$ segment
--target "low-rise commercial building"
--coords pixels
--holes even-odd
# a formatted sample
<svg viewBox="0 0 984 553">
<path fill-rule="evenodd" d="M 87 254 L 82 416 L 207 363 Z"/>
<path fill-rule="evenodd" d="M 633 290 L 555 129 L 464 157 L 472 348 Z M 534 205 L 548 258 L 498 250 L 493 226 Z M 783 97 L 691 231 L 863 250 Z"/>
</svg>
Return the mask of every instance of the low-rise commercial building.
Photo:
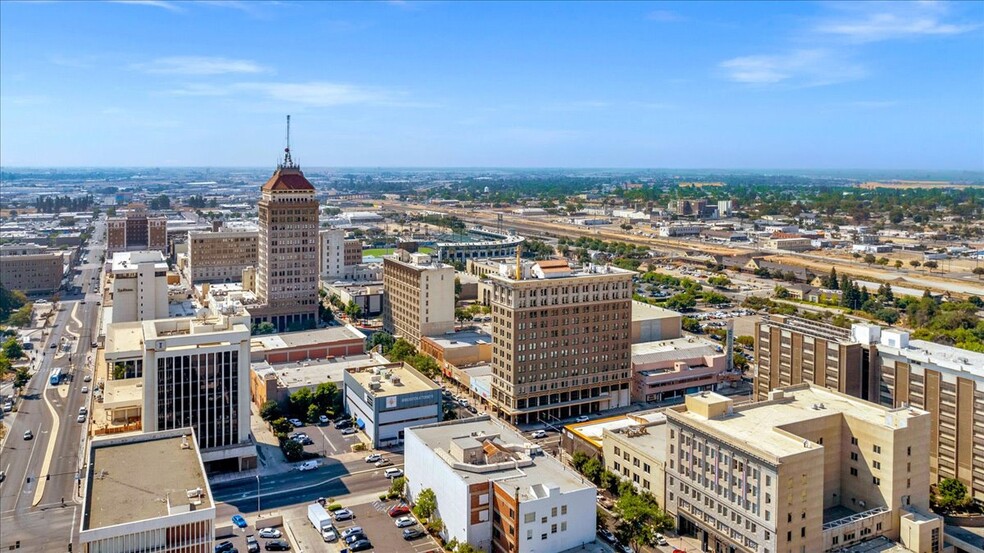
<svg viewBox="0 0 984 553">
<path fill-rule="evenodd" d="M 422 337 L 419 352 L 429 355 L 437 361 L 445 376 L 451 376 L 452 367 L 462 367 L 482 363 L 491 363 L 492 351 L 492 336 L 480 330 L 467 330 L 439 336 Z"/>
<path fill-rule="evenodd" d="M 322 281 L 322 288 L 329 296 L 334 295 L 338 297 L 342 304 L 347 306 L 349 302 L 353 302 L 360 307 L 363 316 L 375 316 L 382 313 L 384 298 L 384 287 L 381 282 L 354 282 L 350 280 L 342 281 Z"/>
<path fill-rule="evenodd" d="M 84 496 L 84 508 L 79 529 L 79 541 L 85 553 L 146 552 L 177 553 L 211 553 L 214 545 L 215 507 L 195 435 L 191 428 L 177 428 L 171 430 L 118 437 L 93 439 L 90 445 Z"/>
<path fill-rule="evenodd" d="M 597 487 L 552 457 L 545 457 L 521 435 L 487 416 L 414 427 L 406 431 L 405 463 L 409 498 L 416 499 L 424 488 L 433 490 L 437 499 L 437 517 L 444 522 L 442 537 L 468 543 L 482 551 L 497 553 L 561 552 L 580 547 L 595 540 Z"/>
<path fill-rule="evenodd" d="M 800 551 L 824 552 L 838 550 L 881 536 L 901 542 L 913 551 L 930 551 L 929 544 L 920 542 L 923 536 L 942 543 L 942 519 L 929 515 L 929 433 L 932 422 L 929 412 L 909 407 L 891 409 L 806 383 L 771 392 L 767 401 L 736 407 L 730 399 L 710 391 L 687 397 L 685 406 L 667 409 L 666 511 L 676 518 L 680 534 L 696 536 L 703 550 L 757 552 Z"/>
<path fill-rule="evenodd" d="M 678 312 L 638 301 L 632 301 L 631 338 L 632 344 L 672 339 L 681 337 L 682 315 Z"/>
<path fill-rule="evenodd" d="M 737 371 L 728 371 L 726 354 L 721 345 L 698 338 L 676 338 L 632 345 L 632 366 L 633 376 L 632 401 L 649 402 L 664 401 L 700 391 L 716 389 L 719 384 L 740 381 L 741 373 Z"/>
<path fill-rule="evenodd" d="M 356 368 L 369 368 L 391 363 L 380 354 L 362 354 L 345 357 L 336 357 L 319 360 L 302 361 L 276 364 L 260 361 L 251 364 L 250 379 L 250 388 L 251 400 L 258 410 L 266 401 L 274 401 L 287 408 L 290 395 L 304 388 L 313 392 L 321 383 L 333 382 L 340 391 L 343 387 L 345 370 Z"/>
<path fill-rule="evenodd" d="M 402 444 L 405 438 L 405 430 L 409 427 L 434 423 L 442 421 L 441 388 L 431 380 L 410 366 L 402 363 L 394 363 L 380 366 L 353 368 L 345 371 L 343 396 L 347 412 L 356 418 L 358 427 L 365 432 L 373 446 L 377 448 Z"/>
<path fill-rule="evenodd" d="M 365 335 L 351 324 L 297 332 L 252 336 L 250 342 L 250 357 L 251 363 L 264 360 L 271 364 L 326 359 L 336 357 L 345 357 L 363 354 L 365 350 Z"/>
<path fill-rule="evenodd" d="M 631 413 L 567 425 L 562 428 L 560 446 L 569 455 L 581 452 L 589 456 L 601 458 L 603 454 L 604 438 L 606 431 L 615 431 L 626 428 L 660 421 L 665 419 L 661 409 Z"/>
<path fill-rule="evenodd" d="M 665 465 L 667 450 L 667 428 L 665 415 L 661 415 L 658 420 L 641 424 L 603 430 L 603 460 L 605 468 L 631 482 L 639 492 L 653 494 L 660 506 L 665 506 Z"/>
</svg>

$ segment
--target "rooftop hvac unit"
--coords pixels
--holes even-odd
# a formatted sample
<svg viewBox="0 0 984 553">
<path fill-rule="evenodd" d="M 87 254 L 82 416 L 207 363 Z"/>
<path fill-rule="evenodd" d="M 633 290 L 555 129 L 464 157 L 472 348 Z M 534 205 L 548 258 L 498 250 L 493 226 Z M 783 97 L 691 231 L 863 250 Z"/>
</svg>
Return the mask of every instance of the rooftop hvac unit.
<svg viewBox="0 0 984 553">
<path fill-rule="evenodd" d="M 391 382 L 395 385 L 399 385 L 401 382 L 399 377 L 395 375 L 394 374 L 391 378 Z"/>
</svg>

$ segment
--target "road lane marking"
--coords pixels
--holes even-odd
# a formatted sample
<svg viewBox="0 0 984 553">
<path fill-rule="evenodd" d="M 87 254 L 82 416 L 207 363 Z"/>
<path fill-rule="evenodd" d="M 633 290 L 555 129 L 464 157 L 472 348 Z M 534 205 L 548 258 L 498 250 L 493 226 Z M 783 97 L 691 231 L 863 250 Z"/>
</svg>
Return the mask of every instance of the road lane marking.
<svg viewBox="0 0 984 553">
<path fill-rule="evenodd" d="M 47 395 L 42 393 L 45 403 L 49 410 L 53 420 L 53 424 L 50 435 L 44 461 L 38 477 L 39 481 L 32 504 L 32 506 L 37 506 L 40 502 L 42 498 L 46 480 L 41 477 L 47 474 L 49 469 L 58 434 L 59 424 L 59 418 Z M 39 425 L 39 433 L 40 431 L 40 423 Z"/>
<path fill-rule="evenodd" d="M 281 489 L 270 492 L 266 492 L 259 494 L 261 498 L 302 491 L 317 486 L 322 486 L 341 479 L 357 475 L 378 472 L 379 468 L 375 468 L 367 470 L 352 472 L 321 481 L 293 488 Z M 231 497 L 229 499 L 254 499 L 258 496 L 254 492 L 239 498 Z M 213 493 L 213 499 L 220 501 L 226 501 L 218 494 Z M 402 467 L 403 463 L 393 464 L 393 467 Z"/>
</svg>

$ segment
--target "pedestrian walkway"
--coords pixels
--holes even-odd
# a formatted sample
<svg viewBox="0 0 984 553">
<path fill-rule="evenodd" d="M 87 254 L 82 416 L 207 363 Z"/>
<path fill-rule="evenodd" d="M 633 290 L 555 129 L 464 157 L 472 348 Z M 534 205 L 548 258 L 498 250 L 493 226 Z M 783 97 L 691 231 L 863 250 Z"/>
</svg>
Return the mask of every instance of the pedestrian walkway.
<svg viewBox="0 0 984 553">
<path fill-rule="evenodd" d="M 266 476 L 288 472 L 294 469 L 292 464 L 287 463 L 280 448 L 279 441 L 267 424 L 260 416 L 255 405 L 251 401 L 250 405 L 251 413 L 250 419 L 252 435 L 256 443 L 258 460 L 258 471 L 261 476 Z"/>
</svg>

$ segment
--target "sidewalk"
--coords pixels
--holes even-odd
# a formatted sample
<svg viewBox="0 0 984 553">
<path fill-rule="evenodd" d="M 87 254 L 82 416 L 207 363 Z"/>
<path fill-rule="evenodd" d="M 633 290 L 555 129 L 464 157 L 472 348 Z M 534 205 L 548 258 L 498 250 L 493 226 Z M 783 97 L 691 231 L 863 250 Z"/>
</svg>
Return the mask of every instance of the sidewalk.
<svg viewBox="0 0 984 553">
<path fill-rule="evenodd" d="M 256 443 L 258 463 L 257 470 L 261 476 L 266 476 L 288 472 L 294 469 L 293 464 L 287 463 L 280 448 L 279 442 L 273 432 L 261 418 L 254 404 L 250 401 L 251 417 L 250 415 L 251 431 Z"/>
</svg>

